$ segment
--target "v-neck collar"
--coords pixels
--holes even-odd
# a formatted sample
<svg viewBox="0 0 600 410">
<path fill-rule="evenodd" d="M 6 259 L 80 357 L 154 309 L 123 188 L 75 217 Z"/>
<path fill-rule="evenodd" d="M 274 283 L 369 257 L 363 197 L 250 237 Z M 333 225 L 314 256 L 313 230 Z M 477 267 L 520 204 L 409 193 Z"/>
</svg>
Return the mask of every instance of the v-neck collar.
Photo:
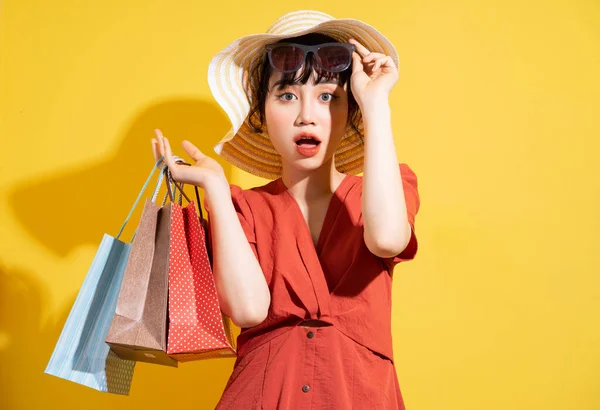
<svg viewBox="0 0 600 410">
<path fill-rule="evenodd" d="M 296 240 L 299 253 L 312 286 L 318 307 L 318 315 L 310 318 L 331 321 L 331 314 L 329 305 L 330 299 L 330 293 L 319 255 L 326 244 L 338 215 L 352 184 L 353 178 L 347 174 L 334 191 L 328 205 L 316 246 L 313 242 L 309 227 L 295 198 L 284 184 L 281 178 L 275 181 L 276 192 L 287 198 L 292 216 L 297 222 L 293 224 L 295 229 L 299 230 Z"/>
<path fill-rule="evenodd" d="M 315 245 L 313 241 L 309 225 L 306 221 L 297 201 L 284 183 L 281 177 L 276 181 L 281 192 L 289 198 L 298 215 L 301 219 L 305 234 L 308 236 L 310 244 L 311 244 L 317 256 L 320 255 L 326 236 L 325 234 L 330 232 L 332 223 L 335 222 L 331 219 L 336 215 L 340 207 L 343 203 L 345 195 L 346 187 L 351 179 L 350 175 L 346 174 L 338 186 L 334 191 L 329 201 L 322 226 L 317 239 L 317 244 Z"/>
</svg>

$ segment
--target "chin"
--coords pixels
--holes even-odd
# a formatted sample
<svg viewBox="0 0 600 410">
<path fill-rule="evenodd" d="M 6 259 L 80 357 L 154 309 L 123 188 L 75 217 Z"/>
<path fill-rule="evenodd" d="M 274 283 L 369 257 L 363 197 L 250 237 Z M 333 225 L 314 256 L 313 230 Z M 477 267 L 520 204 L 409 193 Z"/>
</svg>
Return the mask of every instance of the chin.
<svg viewBox="0 0 600 410">
<path fill-rule="evenodd" d="M 313 171 L 317 170 L 327 165 L 329 162 L 319 158 L 302 158 L 294 161 L 291 164 L 293 168 L 306 172 Z"/>
</svg>

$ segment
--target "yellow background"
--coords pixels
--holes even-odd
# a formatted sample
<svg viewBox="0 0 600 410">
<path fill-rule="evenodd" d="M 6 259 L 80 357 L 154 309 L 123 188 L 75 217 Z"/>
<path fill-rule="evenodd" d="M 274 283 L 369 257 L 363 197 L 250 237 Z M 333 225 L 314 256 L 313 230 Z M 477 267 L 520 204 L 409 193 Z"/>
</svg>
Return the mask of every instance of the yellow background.
<svg viewBox="0 0 600 410">
<path fill-rule="evenodd" d="M 416 223 L 421 246 L 417 259 L 396 268 L 393 313 L 395 359 L 401 387 L 409 410 L 505 410 L 600 410 L 600 251 L 599 79 L 600 67 L 600 3 L 593 0 L 563 1 L 347 1 L 329 2 L 306 0 L 301 7 L 319 9 L 338 17 L 356 17 L 379 28 L 396 46 L 401 59 L 400 78 L 391 98 L 399 161 L 408 163 L 419 176 L 422 207 Z M 188 137 L 206 152 L 228 131 L 228 120 L 212 98 L 206 81 L 209 58 L 236 38 L 265 30 L 281 14 L 299 8 L 292 2 L 248 2 L 156 1 L 8 0 L 2 3 L 0 162 L 0 409 L 75 409 L 212 408 L 218 400 L 233 364 L 232 359 L 182 364 L 179 369 L 138 364 L 130 397 L 107 395 L 42 373 L 104 231 L 115 235 L 152 164 L 150 137 L 157 126 L 176 144 Z M 265 182 L 224 164 L 231 182 L 247 187 Z"/>
</svg>

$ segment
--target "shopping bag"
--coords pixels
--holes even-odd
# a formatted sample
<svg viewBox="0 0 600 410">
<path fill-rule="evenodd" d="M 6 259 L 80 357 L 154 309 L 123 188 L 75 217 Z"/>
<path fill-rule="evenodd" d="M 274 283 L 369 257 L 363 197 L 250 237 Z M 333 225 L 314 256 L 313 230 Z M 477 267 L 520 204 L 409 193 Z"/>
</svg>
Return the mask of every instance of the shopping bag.
<svg viewBox="0 0 600 410">
<path fill-rule="evenodd" d="M 158 166 L 157 162 L 132 207 L 116 238 L 105 234 L 85 278 L 46 368 L 45 373 L 96 389 L 103 392 L 128 395 L 134 371 L 135 362 L 118 357 L 105 342 L 107 334 L 115 309 L 126 265 L 130 255 L 131 245 L 121 240 L 120 236 Z M 157 186 L 161 183 L 162 174 Z"/>
<path fill-rule="evenodd" d="M 188 200 L 186 207 L 172 202 L 171 213 L 171 230 L 169 260 L 169 297 L 168 308 L 169 324 L 167 346 L 167 353 L 180 362 L 222 357 L 236 357 L 236 349 L 231 320 L 221 312 L 207 248 L 205 226 L 197 188 L 196 195 L 200 218 L 196 211 L 196 204 L 184 194 L 177 183 L 174 184 Z"/>
<path fill-rule="evenodd" d="M 145 205 L 132 247 L 131 254 L 127 265 L 114 316 L 106 340 L 113 351 L 121 358 L 177 367 L 177 361 L 166 354 L 168 280 L 168 262 L 171 203 L 161 207 L 149 199 Z"/>
</svg>

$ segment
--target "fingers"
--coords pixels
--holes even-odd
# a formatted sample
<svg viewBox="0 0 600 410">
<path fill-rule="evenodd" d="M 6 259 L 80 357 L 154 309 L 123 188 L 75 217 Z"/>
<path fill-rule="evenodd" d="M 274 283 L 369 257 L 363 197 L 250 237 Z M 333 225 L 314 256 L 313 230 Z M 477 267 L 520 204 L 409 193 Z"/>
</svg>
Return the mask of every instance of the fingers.
<svg viewBox="0 0 600 410">
<path fill-rule="evenodd" d="M 163 136 L 160 130 L 155 130 L 156 138 L 152 140 L 153 149 L 159 157 L 164 157 L 164 164 L 169 168 L 170 174 L 174 181 L 189 183 L 191 180 L 189 179 L 198 177 L 191 174 L 191 167 L 182 159 L 173 155 L 172 149 L 169 141 L 167 137 Z M 208 157 L 198 149 L 195 145 L 188 141 L 183 141 L 182 145 L 187 154 L 197 163 L 204 160 Z M 195 180 L 194 184 L 199 184 Z"/>
<path fill-rule="evenodd" d="M 159 150 L 158 141 L 155 137 L 151 141 L 153 155 L 155 160 L 156 163 L 161 157 Z"/>
<path fill-rule="evenodd" d="M 360 43 L 354 39 L 352 37 L 350 40 L 349 38 L 349 43 L 355 45 L 356 49 L 356 50 L 360 56 L 364 58 L 370 54 L 370 51 Z"/>
<path fill-rule="evenodd" d="M 164 162 L 164 153 L 163 145 L 162 140 L 162 134 L 160 130 L 156 129 L 155 132 L 156 137 L 152 139 L 152 144 L 153 152 L 155 157 L 155 161 L 157 161 L 161 158 L 163 158 L 163 162 L 162 160 L 161 163 Z"/>
<path fill-rule="evenodd" d="M 206 155 L 201 152 L 195 145 L 190 142 L 186 140 L 184 140 L 182 144 L 183 147 L 186 152 L 193 160 L 197 162 L 206 157 Z"/>
<path fill-rule="evenodd" d="M 386 56 L 376 59 L 375 63 L 372 69 L 373 72 L 377 70 L 381 67 L 395 67 L 395 65 L 391 57 L 387 56 Z"/>
<path fill-rule="evenodd" d="M 164 160 L 167 165 L 173 165 L 180 162 L 184 162 L 183 160 L 177 157 L 173 156 L 168 139 L 164 137 L 161 131 L 157 129 L 155 132 L 156 133 L 158 142 L 157 143 L 161 156 L 164 156 Z"/>
<path fill-rule="evenodd" d="M 391 68 L 396 66 L 390 56 L 377 52 L 371 52 L 359 42 L 351 38 L 348 42 L 356 46 L 356 50 L 353 54 L 353 73 L 359 70 L 363 65 L 366 67 L 370 67 L 370 72 L 373 72 L 382 67 L 387 67 Z M 358 64 L 362 62 L 362 66 Z"/>
<path fill-rule="evenodd" d="M 368 57 L 361 59 L 359 55 L 355 52 L 353 55 L 353 62 L 352 69 L 353 75 L 355 72 L 364 71 L 370 75 L 376 72 L 381 68 L 386 68 L 395 69 L 396 67 L 391 57 L 380 53 L 372 53 Z"/>
<path fill-rule="evenodd" d="M 352 66 L 352 74 L 364 71 L 362 61 L 360 55 L 355 52 L 353 52 L 352 57 L 353 61 Z"/>
<path fill-rule="evenodd" d="M 168 139 L 165 137 L 161 137 L 162 142 L 163 146 L 163 150 L 165 159 L 165 161 L 169 167 L 169 168 L 173 168 L 175 164 L 174 157 L 173 159 L 171 148 Z"/>
<path fill-rule="evenodd" d="M 365 47 L 360 43 L 354 39 L 349 39 L 350 43 L 355 45 L 356 48 L 356 52 L 360 58 L 360 61 L 364 64 L 368 66 L 372 65 L 371 72 L 376 70 L 383 66 L 387 66 L 391 67 L 395 66 L 391 57 L 382 53 L 376 52 L 371 52 Z M 353 54 L 353 63 L 355 67 L 357 64 Z"/>
<path fill-rule="evenodd" d="M 368 63 L 372 62 L 377 59 L 384 57 L 386 56 L 382 53 L 372 52 L 371 53 L 362 59 L 363 63 Z"/>
</svg>

